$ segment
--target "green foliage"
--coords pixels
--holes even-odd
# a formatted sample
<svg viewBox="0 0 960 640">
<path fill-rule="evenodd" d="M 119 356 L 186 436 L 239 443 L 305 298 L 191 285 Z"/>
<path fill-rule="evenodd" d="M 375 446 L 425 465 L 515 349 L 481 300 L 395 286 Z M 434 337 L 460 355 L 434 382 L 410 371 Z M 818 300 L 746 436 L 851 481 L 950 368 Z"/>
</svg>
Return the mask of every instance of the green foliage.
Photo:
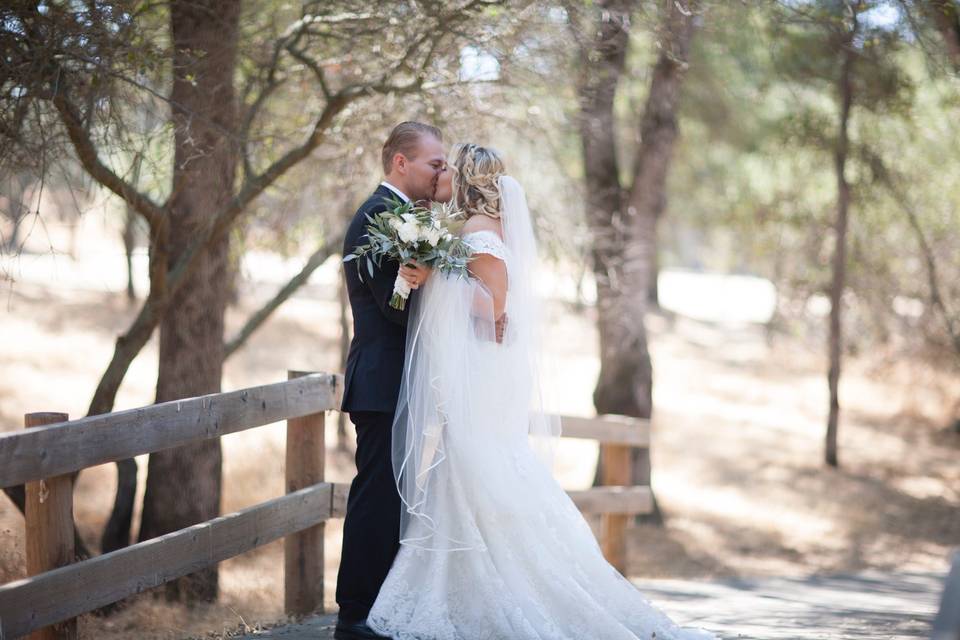
<svg viewBox="0 0 960 640">
<path fill-rule="evenodd" d="M 363 278 L 361 264 L 365 264 L 369 276 L 374 277 L 374 263 L 380 269 L 384 258 L 407 264 L 413 261 L 445 273 L 463 277 L 468 275 L 467 266 L 470 259 L 469 247 L 449 231 L 448 219 L 453 216 L 449 214 L 442 221 L 431 210 L 408 201 L 403 203 L 394 196 L 388 209 L 372 216 L 367 215 L 366 236 L 368 241 L 357 246 L 353 253 L 344 256 L 343 262 L 356 261 L 359 276 Z"/>
<path fill-rule="evenodd" d="M 662 233 L 664 265 L 748 272 L 768 277 L 778 285 L 784 314 L 804 307 L 804 301 L 825 291 L 830 276 L 831 224 L 837 189 L 832 156 L 837 133 L 837 96 L 838 50 L 830 47 L 843 20 L 827 19 L 828 3 L 807 2 L 804 7 L 820 6 L 825 12 L 812 16 L 777 4 L 761 10 L 732 5 L 699 37 L 684 95 L 680 142 L 670 178 L 669 210 Z M 853 349 L 892 339 L 916 346 L 950 344 L 943 320 L 933 307 L 927 262 L 906 212 L 912 210 L 931 249 L 948 309 L 960 312 L 960 235 L 960 199 L 954 186 L 960 178 L 960 149 L 949 141 L 958 139 L 960 85 L 927 65 L 926 53 L 916 46 L 901 17 L 881 27 L 867 22 L 863 38 L 855 42 L 854 105 L 850 131 L 851 145 L 847 176 L 853 191 L 848 274 L 850 335 Z"/>
</svg>

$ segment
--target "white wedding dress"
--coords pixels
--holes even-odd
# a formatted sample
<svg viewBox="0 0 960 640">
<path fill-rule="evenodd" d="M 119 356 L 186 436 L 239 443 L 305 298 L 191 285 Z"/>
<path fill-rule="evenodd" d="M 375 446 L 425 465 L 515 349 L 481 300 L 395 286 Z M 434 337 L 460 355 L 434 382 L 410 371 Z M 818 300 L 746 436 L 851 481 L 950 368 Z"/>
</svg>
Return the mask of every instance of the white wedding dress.
<svg viewBox="0 0 960 640">
<path fill-rule="evenodd" d="M 558 434 L 555 420 L 539 411 L 535 334 L 537 304 L 529 283 L 537 255 L 523 192 L 515 179 L 502 177 L 504 240 L 491 231 L 473 232 L 462 239 L 476 251 L 490 254 L 506 262 L 509 284 L 506 308 L 508 323 L 502 343 L 495 342 L 491 299 L 479 280 L 435 275 L 427 281 L 410 311 L 405 368 L 394 432 L 394 469 L 403 502 L 400 549 L 366 621 L 374 631 L 397 640 L 695 640 L 717 638 L 703 629 L 679 627 L 605 560 L 592 531 L 564 490 L 555 482 L 548 465 L 550 446 Z"/>
</svg>

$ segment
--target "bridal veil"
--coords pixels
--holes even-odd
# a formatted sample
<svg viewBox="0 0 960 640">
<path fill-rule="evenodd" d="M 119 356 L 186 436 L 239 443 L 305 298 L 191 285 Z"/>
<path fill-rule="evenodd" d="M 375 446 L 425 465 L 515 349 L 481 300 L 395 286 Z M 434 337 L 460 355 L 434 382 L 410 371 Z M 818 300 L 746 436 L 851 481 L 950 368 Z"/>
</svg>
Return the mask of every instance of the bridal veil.
<svg viewBox="0 0 960 640">
<path fill-rule="evenodd" d="M 430 550 L 485 550 L 484 539 L 469 506 L 471 491 L 479 490 L 475 483 L 466 486 L 461 481 L 465 474 L 484 474 L 483 462 L 490 455 L 506 455 L 525 444 L 515 438 L 520 432 L 545 466 L 551 466 L 556 439 L 560 436 L 560 418 L 544 413 L 540 368 L 543 306 L 535 294 L 534 283 L 538 267 L 537 245 L 524 191 L 515 179 L 505 174 L 499 178 L 503 240 L 491 231 L 473 232 L 463 238 L 476 252 L 489 253 L 506 262 L 508 282 L 505 310 L 507 320 L 502 342 L 497 343 L 492 297 L 480 279 L 434 274 L 410 302 L 404 369 L 393 427 L 393 470 L 402 503 L 400 543 Z"/>
</svg>

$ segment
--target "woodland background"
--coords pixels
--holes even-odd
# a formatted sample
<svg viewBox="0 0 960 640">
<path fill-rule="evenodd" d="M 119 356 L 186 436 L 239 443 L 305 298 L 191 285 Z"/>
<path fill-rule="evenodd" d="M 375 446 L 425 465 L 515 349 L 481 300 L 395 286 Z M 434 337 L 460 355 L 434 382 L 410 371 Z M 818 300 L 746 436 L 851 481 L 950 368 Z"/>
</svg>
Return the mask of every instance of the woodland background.
<svg viewBox="0 0 960 640">
<path fill-rule="evenodd" d="M 350 330 L 338 254 L 345 222 L 379 180 L 379 147 L 394 123 L 415 118 L 441 126 L 447 143 L 472 141 L 497 147 L 527 191 L 550 271 L 538 285 L 550 301 L 550 406 L 561 413 L 620 413 L 653 419 L 652 469 L 657 511 L 631 528 L 631 575 L 700 576 L 810 573 L 873 567 L 941 569 L 960 540 L 960 381 L 960 16 L 957 0 L 729 0 L 562 2 L 296 2 L 222 0 L 14 2 L 0 7 L 0 280 L 0 431 L 19 429 L 28 411 L 66 411 L 73 417 L 282 380 L 288 369 L 340 371 Z M 83 471 L 76 492 L 77 537 L 85 554 L 100 554 L 282 493 L 282 425 Z M 86 634 L 174 638 L 280 618 L 280 543 L 274 543 L 140 598 L 107 618 L 85 618 Z M 0 582 L 23 575 L 22 490 L 0 497 Z M 596 448 L 565 443 L 557 475 L 567 488 L 593 482 Z M 352 424 L 331 420 L 331 479 L 351 478 Z M 337 556 L 328 552 L 330 595 Z"/>
</svg>

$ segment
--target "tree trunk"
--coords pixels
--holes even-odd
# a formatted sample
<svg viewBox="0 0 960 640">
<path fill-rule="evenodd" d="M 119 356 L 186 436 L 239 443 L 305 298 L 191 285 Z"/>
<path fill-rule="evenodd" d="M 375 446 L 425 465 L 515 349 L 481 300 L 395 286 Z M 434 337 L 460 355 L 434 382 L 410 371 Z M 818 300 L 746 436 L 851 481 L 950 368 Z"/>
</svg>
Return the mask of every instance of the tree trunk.
<svg viewBox="0 0 960 640">
<path fill-rule="evenodd" d="M 838 467 L 837 437 L 839 413 L 839 402 L 838 389 L 841 372 L 842 346 L 842 295 L 845 287 L 846 269 L 847 234 L 850 198 L 850 187 L 845 175 L 845 169 L 848 151 L 848 127 L 853 101 L 852 75 L 855 53 L 852 49 L 855 25 L 845 39 L 841 48 L 843 59 L 838 85 L 840 105 L 838 138 L 834 154 L 834 162 L 838 188 L 837 211 L 835 222 L 835 246 L 833 258 L 830 294 L 831 307 L 829 321 L 829 368 L 828 372 L 829 406 L 825 448 L 825 462 L 832 467 Z"/>
<path fill-rule="evenodd" d="M 659 309 L 659 297 L 658 278 L 660 270 L 659 249 L 659 237 L 654 238 L 654 245 L 651 257 L 650 274 L 650 282 L 648 290 L 648 304 L 651 309 Z"/>
<path fill-rule="evenodd" d="M 693 32 L 693 5 L 682 9 L 676 2 L 667 3 L 661 38 L 661 46 L 641 124 L 641 141 L 626 209 L 618 177 L 613 110 L 613 98 L 623 69 L 627 40 L 625 7 L 604 7 L 593 44 L 596 53 L 584 57 L 588 60 L 580 89 L 582 110 L 581 134 L 586 171 L 588 217 L 594 242 L 594 267 L 598 289 L 598 318 L 601 346 L 601 373 L 593 396 L 597 411 L 649 418 L 652 413 L 652 372 L 644 321 L 653 289 L 657 219 L 665 208 L 666 177 L 677 132 L 676 113 L 682 77 Z"/>
<path fill-rule="evenodd" d="M 236 132 L 236 106 L 233 83 L 237 52 L 239 0 L 174 0 L 170 6 L 173 43 L 174 80 L 172 95 L 175 147 L 173 189 L 170 205 L 170 223 L 166 237 L 155 239 L 158 245 L 157 260 L 175 261 L 191 239 L 231 198 L 237 165 Z M 173 296 L 160 324 L 159 365 L 156 402 L 220 392 L 224 345 L 224 318 L 228 289 L 224 282 L 228 275 L 227 255 L 229 234 L 225 234 L 197 259 L 199 264 Z M 220 513 L 221 487 L 221 451 L 219 438 L 150 454 L 139 540 L 144 540 L 215 517 Z M 166 593 L 170 600 L 215 600 L 219 589 L 215 566 L 166 584 Z"/>
<path fill-rule="evenodd" d="M 621 323 L 616 316 L 617 299 L 621 296 L 623 234 L 623 190 L 620 183 L 613 104 L 620 78 L 623 73 L 629 37 L 628 31 L 630 3 L 613 1 L 599 4 L 593 31 L 594 36 L 580 56 L 584 63 L 579 71 L 578 94 L 580 105 L 580 137 L 585 174 L 587 221 L 592 243 L 592 260 L 597 289 L 597 317 L 600 346 L 601 371 L 594 393 L 594 403 L 598 413 L 622 413 L 626 415 L 641 415 L 639 409 L 630 401 L 629 382 L 618 378 Z"/>
<path fill-rule="evenodd" d="M 670 2 L 665 14 L 659 40 L 661 44 L 641 122 L 641 142 L 634 168 L 634 177 L 627 204 L 626 228 L 627 240 L 623 254 L 623 292 L 617 299 L 617 310 L 614 317 L 624 320 L 619 338 L 619 346 L 614 353 L 613 384 L 621 383 L 623 396 L 633 402 L 637 415 L 648 418 L 652 416 L 653 373 L 644 321 L 651 304 L 656 304 L 657 252 L 657 223 L 667 206 L 666 183 L 678 131 L 677 113 L 681 88 L 694 30 L 696 2 L 690 0 L 685 8 L 676 2 Z M 632 484 L 649 485 L 651 480 L 651 468 L 648 449 L 633 449 L 631 459 Z M 653 521 L 660 522 L 659 510 L 655 509 Z"/>
<path fill-rule="evenodd" d="M 581 64 L 577 84 L 577 90 L 580 109 L 579 130 L 585 178 L 585 195 L 586 218 L 591 240 L 591 261 L 597 289 L 597 322 L 601 368 L 593 399 L 597 413 L 616 412 L 607 395 L 611 354 L 617 349 L 613 306 L 621 278 L 619 273 L 622 238 L 618 231 L 622 224 L 623 191 L 620 182 L 613 107 L 618 84 L 624 69 L 629 36 L 628 29 L 631 4 L 613 1 L 600 4 L 584 35 L 579 39 Z M 602 459 L 598 456 L 594 485 L 602 484 Z M 575 34 L 580 34 L 575 15 L 569 12 Z"/>
<path fill-rule="evenodd" d="M 125 259 L 127 278 L 126 294 L 129 303 L 133 304 L 137 298 L 134 283 L 133 254 L 135 247 L 135 227 L 138 214 L 128 206 L 126 212 L 122 237 L 125 251 Z"/>
<path fill-rule="evenodd" d="M 683 8 L 675 2 L 666 3 L 661 46 L 641 124 L 642 143 L 637 156 L 633 184 L 627 199 L 620 184 L 613 105 L 619 79 L 623 73 L 628 42 L 629 3 L 601 4 L 590 50 L 584 52 L 579 88 L 581 111 L 580 131 L 586 180 L 588 220 L 593 242 L 593 261 L 597 287 L 597 305 L 601 368 L 593 399 L 597 412 L 651 418 L 653 374 L 644 320 L 651 299 L 656 300 L 656 220 L 665 207 L 666 177 L 677 132 L 676 115 L 680 85 L 693 32 L 693 2 Z M 645 485 L 650 483 L 649 450 L 632 454 L 632 482 Z M 662 520 L 655 503 L 654 521 Z M 595 485 L 603 473 L 598 463 Z"/>
<path fill-rule="evenodd" d="M 955 0 L 933 0 L 920 4 L 925 8 L 944 41 L 944 46 L 950 61 L 956 71 L 960 73 L 960 8 Z"/>
</svg>

